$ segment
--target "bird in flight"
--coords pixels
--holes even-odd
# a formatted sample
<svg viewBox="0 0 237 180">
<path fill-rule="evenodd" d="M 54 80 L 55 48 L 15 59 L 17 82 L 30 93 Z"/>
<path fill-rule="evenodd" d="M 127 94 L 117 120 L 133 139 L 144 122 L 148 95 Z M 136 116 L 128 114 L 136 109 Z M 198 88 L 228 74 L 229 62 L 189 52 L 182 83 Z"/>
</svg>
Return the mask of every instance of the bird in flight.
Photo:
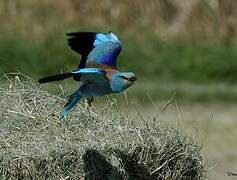
<svg viewBox="0 0 237 180">
<path fill-rule="evenodd" d="M 136 80 L 134 73 L 130 72 L 121 72 L 117 70 L 116 65 L 117 58 L 122 49 L 122 45 L 120 41 L 116 35 L 111 32 L 107 33 L 85 32 L 75 32 L 66 34 L 70 37 L 68 39 L 68 44 L 72 50 L 76 51 L 77 53 L 81 54 L 81 60 L 79 65 L 77 69 L 71 72 L 55 75 L 43 78 L 38 81 L 40 83 L 44 83 L 52 81 L 57 81 L 65 79 L 71 77 L 75 80 L 81 82 L 79 89 L 69 96 L 66 104 L 65 104 L 63 112 L 61 114 L 61 119 L 67 116 L 71 109 L 79 102 L 81 98 L 86 98 L 89 105 L 90 106 L 93 100 L 93 97 L 106 95 L 113 93 L 118 93 L 123 91 L 132 85 L 133 85 Z"/>
</svg>

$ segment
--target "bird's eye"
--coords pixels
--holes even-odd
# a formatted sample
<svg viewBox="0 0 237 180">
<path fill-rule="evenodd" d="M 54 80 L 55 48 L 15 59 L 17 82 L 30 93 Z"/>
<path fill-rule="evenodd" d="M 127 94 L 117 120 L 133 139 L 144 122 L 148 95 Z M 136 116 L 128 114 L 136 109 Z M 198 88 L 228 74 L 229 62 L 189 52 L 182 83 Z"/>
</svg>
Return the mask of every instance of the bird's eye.
<svg viewBox="0 0 237 180">
<path fill-rule="evenodd" d="M 120 76 L 125 80 L 128 80 L 128 78 L 124 76 Z"/>
</svg>

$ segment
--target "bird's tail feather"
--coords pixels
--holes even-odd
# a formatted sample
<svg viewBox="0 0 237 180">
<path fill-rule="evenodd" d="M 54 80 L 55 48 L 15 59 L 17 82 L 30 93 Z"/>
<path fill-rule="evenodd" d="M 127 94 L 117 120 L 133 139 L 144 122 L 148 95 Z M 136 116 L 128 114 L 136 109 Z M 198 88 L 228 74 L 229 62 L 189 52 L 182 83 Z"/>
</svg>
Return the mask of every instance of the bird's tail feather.
<svg viewBox="0 0 237 180">
<path fill-rule="evenodd" d="M 46 77 L 38 80 L 39 83 L 45 83 L 53 81 L 59 81 L 70 77 L 74 75 L 71 73 L 62 73 L 64 74 L 60 74 Z"/>
<path fill-rule="evenodd" d="M 68 97 L 68 100 L 64 107 L 64 109 L 62 113 L 61 114 L 60 120 L 61 119 L 65 118 L 73 107 L 80 101 L 81 97 L 80 91 L 78 90 L 72 94 Z"/>
</svg>

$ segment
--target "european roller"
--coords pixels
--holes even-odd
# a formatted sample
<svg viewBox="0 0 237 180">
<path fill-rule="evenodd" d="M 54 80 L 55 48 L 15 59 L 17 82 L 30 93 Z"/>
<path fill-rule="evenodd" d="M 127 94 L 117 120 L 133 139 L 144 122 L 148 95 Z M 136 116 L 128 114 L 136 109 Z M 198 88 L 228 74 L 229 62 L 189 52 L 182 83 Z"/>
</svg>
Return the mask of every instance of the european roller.
<svg viewBox="0 0 237 180">
<path fill-rule="evenodd" d="M 72 109 L 82 98 L 86 98 L 90 107 L 93 97 L 106 95 L 113 93 L 118 93 L 123 91 L 132 85 L 133 85 L 136 80 L 134 73 L 130 72 L 121 72 L 117 70 L 116 65 L 117 58 L 122 49 L 122 45 L 120 41 L 116 35 L 111 32 L 107 33 L 85 32 L 74 32 L 66 34 L 69 36 L 68 40 L 68 44 L 72 50 L 76 51 L 77 53 L 81 54 L 81 60 L 78 69 L 71 72 L 61 74 L 47 77 L 39 80 L 39 83 L 44 83 L 52 81 L 57 81 L 72 77 L 74 80 L 82 82 L 80 86 L 74 93 L 70 95 L 62 113 L 61 114 L 61 118 L 65 118 Z"/>
</svg>

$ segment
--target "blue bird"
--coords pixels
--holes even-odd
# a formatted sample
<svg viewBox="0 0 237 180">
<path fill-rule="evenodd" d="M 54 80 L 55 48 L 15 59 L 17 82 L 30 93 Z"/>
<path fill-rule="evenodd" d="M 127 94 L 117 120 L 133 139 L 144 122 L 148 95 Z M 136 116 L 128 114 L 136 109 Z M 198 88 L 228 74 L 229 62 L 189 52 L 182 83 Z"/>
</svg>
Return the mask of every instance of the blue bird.
<svg viewBox="0 0 237 180">
<path fill-rule="evenodd" d="M 81 60 L 77 70 L 71 72 L 47 77 L 39 80 L 39 83 L 44 83 L 52 81 L 57 81 L 65 79 L 71 77 L 75 80 L 81 82 L 79 89 L 69 96 L 66 104 L 65 104 L 63 112 L 61 114 L 61 118 L 66 117 L 70 111 L 82 98 L 86 98 L 88 101 L 89 107 L 93 101 L 93 97 L 106 95 L 113 93 L 118 93 L 123 91 L 132 85 L 133 85 L 136 80 L 134 73 L 130 72 L 119 72 L 116 68 L 116 61 L 118 56 L 122 49 L 122 45 L 120 41 L 116 35 L 111 32 L 107 33 L 85 32 L 75 32 L 66 34 L 69 36 L 68 40 L 68 44 L 71 48 L 73 50 L 81 54 Z"/>
</svg>

